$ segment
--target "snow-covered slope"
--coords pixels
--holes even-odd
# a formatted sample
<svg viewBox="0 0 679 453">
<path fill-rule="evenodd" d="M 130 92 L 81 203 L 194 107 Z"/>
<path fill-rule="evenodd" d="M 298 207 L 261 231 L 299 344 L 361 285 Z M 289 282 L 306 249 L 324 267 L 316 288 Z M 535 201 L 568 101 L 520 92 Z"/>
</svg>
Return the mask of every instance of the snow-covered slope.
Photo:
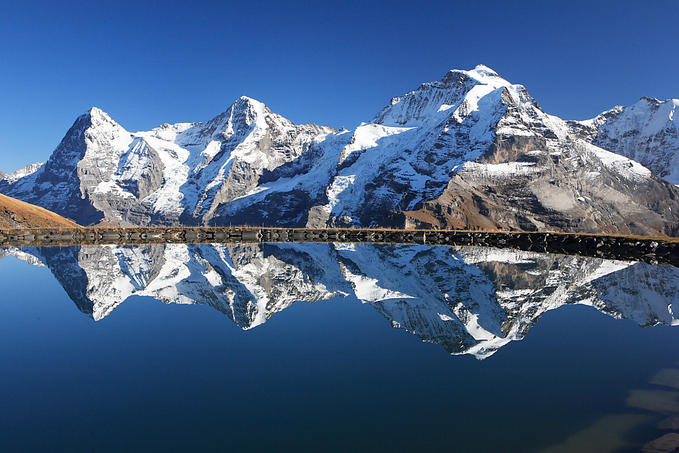
<svg viewBox="0 0 679 453">
<path fill-rule="evenodd" d="M 675 185 L 679 185 L 679 99 L 661 100 L 645 97 L 630 106 L 618 106 L 592 119 L 578 122 L 570 122 L 571 126 L 580 136 L 598 146 L 639 162 L 658 175 Z"/>
<path fill-rule="evenodd" d="M 24 178 L 0 180 L 0 192 L 41 206 L 85 224 L 106 220 L 123 224 L 258 224 L 288 226 L 385 226 L 424 225 L 654 234 L 679 234 L 679 189 L 654 175 L 648 168 L 619 154 L 636 146 L 634 141 L 609 151 L 617 142 L 603 138 L 630 135 L 625 132 L 639 115 L 628 113 L 606 117 L 623 118 L 616 122 L 595 119 L 577 126 L 545 113 L 522 85 L 511 83 L 481 64 L 472 70 L 450 70 L 441 80 L 425 83 L 415 90 L 394 99 L 371 120 L 350 131 L 313 125 L 296 125 L 252 98 L 242 97 L 221 114 L 206 123 L 166 124 L 150 131 L 129 132 L 96 107 L 79 118 L 44 166 Z M 646 109 L 654 117 L 643 123 L 641 137 L 649 136 L 654 148 L 663 145 L 671 156 L 676 137 L 674 104 L 666 103 Z M 643 159 L 651 151 L 631 157 Z M 649 160 L 652 170 L 660 166 Z"/>
<path fill-rule="evenodd" d="M 500 122 L 509 109 L 506 100 L 513 99 L 517 102 L 528 101 L 525 89 L 519 85 L 512 85 L 485 66 L 479 66 L 471 71 L 451 70 L 442 80 L 423 84 L 416 90 L 394 99 L 370 123 L 359 126 L 353 135 L 352 142 L 343 150 L 341 163 L 327 192 L 328 202 L 322 208 L 327 214 L 326 223 L 344 225 L 371 225 L 403 222 L 398 218 L 390 219 L 391 212 L 415 209 L 424 201 L 437 198 L 456 170 L 465 163 L 480 158 L 494 142 L 497 128 L 511 127 L 508 121 Z"/>
<path fill-rule="evenodd" d="M 12 183 L 20 179 L 30 175 L 34 173 L 42 167 L 46 163 L 44 162 L 30 164 L 10 174 L 0 171 L 0 181 L 4 181 L 8 183 Z"/>
<path fill-rule="evenodd" d="M 218 207 L 257 190 L 260 177 L 272 178 L 272 173 L 284 164 L 297 159 L 315 143 L 333 130 L 329 128 L 312 125 L 296 125 L 271 111 L 261 103 L 243 96 L 224 112 L 206 123 L 192 123 L 166 124 L 147 132 L 130 133 L 103 111 L 93 108 L 78 118 L 43 168 L 24 178 L 5 179 L 0 185 L 2 192 L 35 203 L 79 220 L 83 225 L 105 220 L 122 224 L 177 223 L 209 223 Z"/>
<path fill-rule="evenodd" d="M 396 328 L 405 330 L 424 341 L 439 344 L 452 354 L 471 354 L 480 359 L 488 357 L 508 343 L 522 339 L 545 312 L 570 304 L 588 305 L 611 316 L 633 320 L 644 327 L 658 324 L 679 325 L 679 268 L 610 261 L 599 259 L 471 247 L 393 246 L 329 244 L 193 245 L 175 244 L 141 247 L 106 247 L 11 249 L 0 254 L 12 254 L 30 263 L 47 265 L 81 311 L 98 320 L 110 315 L 115 308 L 132 296 L 149 296 L 166 303 L 207 304 L 226 315 L 245 330 L 262 324 L 297 301 L 315 302 L 339 298 L 353 300 L 372 306 Z"/>
</svg>

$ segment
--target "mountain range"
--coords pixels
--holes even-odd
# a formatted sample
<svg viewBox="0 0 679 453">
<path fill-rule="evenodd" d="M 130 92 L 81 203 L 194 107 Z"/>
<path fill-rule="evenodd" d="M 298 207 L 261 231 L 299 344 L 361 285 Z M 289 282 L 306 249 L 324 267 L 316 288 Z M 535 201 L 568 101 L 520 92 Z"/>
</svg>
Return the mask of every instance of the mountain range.
<svg viewBox="0 0 679 453">
<path fill-rule="evenodd" d="M 445 247 L 414 245 L 332 244 L 281 244 L 213 245 L 168 244 L 139 247 L 118 246 L 0 249 L 0 256 L 13 255 L 34 265 L 47 266 L 80 310 L 95 320 L 102 320 L 132 296 L 148 296 L 165 303 L 209 305 L 225 315 L 244 331 L 259 326 L 298 301 L 309 303 L 334 300 L 353 300 L 373 307 L 395 328 L 411 333 L 424 341 L 440 345 L 450 354 L 469 354 L 483 360 L 513 341 L 522 340 L 545 312 L 574 304 L 586 305 L 615 318 L 632 320 L 642 326 L 679 325 L 679 269 L 675 267 L 478 247 Z"/>
<path fill-rule="evenodd" d="M 439 81 L 429 82 L 389 102 L 374 118 L 350 131 L 309 124 L 297 125 L 252 98 L 242 97 L 221 114 L 206 122 L 165 124 L 150 131 L 130 132 L 97 107 L 78 117 L 45 164 L 34 164 L 12 175 L 0 174 L 0 192 L 43 207 L 86 226 L 104 221 L 124 225 L 171 224 L 206 225 L 244 224 L 299 227 L 340 226 L 445 227 L 679 235 L 679 101 L 644 98 L 630 107 L 617 107 L 587 121 L 565 121 L 544 111 L 523 85 L 512 84 L 481 64 L 472 70 L 451 70 Z"/>
</svg>

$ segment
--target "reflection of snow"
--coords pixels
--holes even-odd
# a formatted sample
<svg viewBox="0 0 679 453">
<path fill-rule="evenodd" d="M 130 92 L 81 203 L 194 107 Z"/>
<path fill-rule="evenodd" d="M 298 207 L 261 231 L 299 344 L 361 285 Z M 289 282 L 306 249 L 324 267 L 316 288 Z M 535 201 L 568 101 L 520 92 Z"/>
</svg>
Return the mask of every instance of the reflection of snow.
<svg viewBox="0 0 679 453">
<path fill-rule="evenodd" d="M 440 344 L 453 354 L 470 354 L 480 359 L 490 356 L 507 343 L 522 339 L 543 314 L 568 304 L 588 305 L 617 318 L 631 319 L 643 326 L 660 324 L 679 325 L 679 269 L 674 267 L 508 250 L 473 247 L 452 248 L 420 245 L 324 244 L 202 245 L 172 244 L 141 247 L 110 246 L 73 248 L 7 249 L 3 252 L 36 264 L 43 263 L 48 266 L 80 308 L 97 320 L 102 319 L 131 296 L 149 296 L 166 303 L 207 304 L 224 313 L 241 327 L 248 329 L 264 323 L 274 314 L 299 301 L 312 302 L 341 297 L 350 297 L 374 307 L 397 328 L 413 333 L 424 341 Z"/>
</svg>

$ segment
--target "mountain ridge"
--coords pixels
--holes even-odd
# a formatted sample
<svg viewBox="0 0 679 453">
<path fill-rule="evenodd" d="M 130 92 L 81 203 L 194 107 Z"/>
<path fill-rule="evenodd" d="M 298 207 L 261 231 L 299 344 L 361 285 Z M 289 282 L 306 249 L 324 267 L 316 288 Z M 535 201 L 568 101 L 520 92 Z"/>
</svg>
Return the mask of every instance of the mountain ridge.
<svg viewBox="0 0 679 453">
<path fill-rule="evenodd" d="M 636 124 L 606 113 L 585 122 L 566 121 L 545 113 L 523 85 L 510 83 L 485 65 L 469 70 L 451 70 L 439 81 L 423 83 L 416 89 L 391 100 L 373 119 L 351 131 L 310 124 L 297 125 L 270 110 L 266 105 L 244 95 L 226 110 L 207 122 L 165 124 L 149 131 L 129 132 L 96 106 L 79 117 L 45 165 L 15 181 L 0 177 L 0 191 L 74 218 L 84 225 L 106 220 L 124 225 L 169 224 L 256 224 L 276 226 L 422 226 L 485 228 L 676 235 L 679 218 L 679 190 L 629 157 L 629 141 L 619 146 L 612 140 Z M 679 153 L 679 140 L 668 126 L 655 131 L 642 156 L 654 156 L 659 145 L 673 160 Z M 646 110 L 662 120 L 664 106 Z M 667 110 L 670 126 L 677 122 L 672 109 Z M 658 165 L 646 158 L 648 166 Z"/>
</svg>

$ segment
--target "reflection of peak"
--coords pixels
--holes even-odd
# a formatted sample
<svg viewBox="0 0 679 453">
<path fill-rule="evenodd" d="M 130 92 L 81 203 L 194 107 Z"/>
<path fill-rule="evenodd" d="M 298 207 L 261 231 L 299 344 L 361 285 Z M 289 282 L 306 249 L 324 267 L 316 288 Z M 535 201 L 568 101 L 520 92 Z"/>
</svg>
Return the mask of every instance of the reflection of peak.
<svg viewBox="0 0 679 453">
<path fill-rule="evenodd" d="M 452 354 L 470 354 L 480 359 L 488 357 L 509 342 L 522 339 L 545 312 L 570 304 L 588 305 L 617 318 L 631 319 L 643 326 L 660 324 L 679 325 L 679 269 L 669 266 L 653 266 L 571 256 L 563 256 L 471 247 L 451 248 L 409 245 L 400 246 L 301 244 L 197 245 L 174 244 L 139 247 L 115 247 L 51 248 L 4 252 L 47 265 L 80 310 L 99 321 L 131 296 L 149 296 L 166 303 L 207 304 L 225 314 L 244 330 L 264 323 L 276 313 L 299 301 L 313 302 L 339 297 L 352 297 L 375 308 L 396 327 L 416 335 L 424 341 L 439 344 Z"/>
<path fill-rule="evenodd" d="M 298 300 L 313 301 L 328 299 L 337 295 L 327 290 L 323 284 L 313 281 L 308 274 L 254 245 L 198 246 L 176 244 L 139 247 L 114 246 L 71 248 L 46 248 L 40 250 L 41 258 L 54 274 L 81 311 L 99 320 L 110 314 L 117 306 L 132 296 L 149 296 L 166 303 L 193 304 L 207 304 L 226 314 L 242 328 L 247 329 L 266 322 L 273 314 L 286 308 Z"/>
</svg>

